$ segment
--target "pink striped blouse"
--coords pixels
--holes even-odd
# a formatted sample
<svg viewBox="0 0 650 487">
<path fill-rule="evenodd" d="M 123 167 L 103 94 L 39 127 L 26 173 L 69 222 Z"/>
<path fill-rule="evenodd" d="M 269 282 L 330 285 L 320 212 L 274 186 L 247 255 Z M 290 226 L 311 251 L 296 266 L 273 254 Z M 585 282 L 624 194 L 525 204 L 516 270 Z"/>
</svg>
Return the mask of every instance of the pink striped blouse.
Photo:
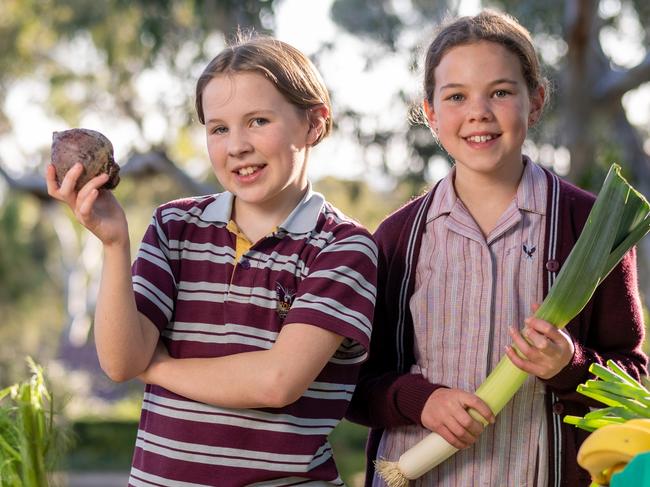
<svg viewBox="0 0 650 487">
<path fill-rule="evenodd" d="M 547 185 L 546 178 L 541 168 L 529 161 L 525 167 L 515 198 L 486 238 L 455 192 L 453 185 L 453 171 L 440 183 L 429 211 L 422 246 L 417 265 L 415 288 L 410 304 L 415 326 L 415 349 L 417 361 L 410 372 L 420 373 L 430 381 L 474 392 L 503 356 L 505 346 L 511 343 L 507 326 L 523 326 L 523 320 L 531 314 L 531 305 L 543 300 L 542 274 Z M 411 485 L 417 486 L 463 487 L 472 486 L 546 486 L 547 454 L 543 383 L 531 376 L 523 387 L 497 417 L 495 425 L 489 426 L 473 446 L 461 451 Z M 429 433 L 418 425 L 386 430 L 379 448 L 379 457 L 393 460 Z M 373 486 L 384 485 L 380 479 L 375 478 Z"/>
</svg>

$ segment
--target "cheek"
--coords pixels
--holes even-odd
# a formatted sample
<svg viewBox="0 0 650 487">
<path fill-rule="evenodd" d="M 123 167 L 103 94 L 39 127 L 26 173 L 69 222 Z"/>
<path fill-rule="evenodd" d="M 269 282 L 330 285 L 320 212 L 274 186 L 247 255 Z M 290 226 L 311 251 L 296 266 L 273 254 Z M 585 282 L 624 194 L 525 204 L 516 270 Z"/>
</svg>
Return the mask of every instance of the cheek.
<svg viewBox="0 0 650 487">
<path fill-rule="evenodd" d="M 213 166 L 217 167 L 219 165 L 224 161 L 225 156 L 224 145 L 214 139 L 208 138 L 207 143 L 207 149 L 209 157 Z"/>
</svg>

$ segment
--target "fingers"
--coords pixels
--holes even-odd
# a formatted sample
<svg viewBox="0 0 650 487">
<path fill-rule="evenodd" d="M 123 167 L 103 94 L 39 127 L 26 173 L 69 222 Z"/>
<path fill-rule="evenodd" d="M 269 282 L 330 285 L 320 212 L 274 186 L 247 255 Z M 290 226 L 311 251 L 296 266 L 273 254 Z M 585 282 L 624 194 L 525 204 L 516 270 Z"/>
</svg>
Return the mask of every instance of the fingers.
<svg viewBox="0 0 650 487">
<path fill-rule="evenodd" d="M 49 164 L 46 169 L 46 181 L 49 195 L 56 199 L 67 202 L 75 187 L 77 180 L 83 171 L 83 166 L 79 163 L 77 163 L 68 171 L 60 185 L 57 183 L 55 167 L 51 164 Z"/>
<path fill-rule="evenodd" d="M 487 405 L 479 398 L 473 394 L 457 389 L 439 389 L 430 396 L 423 412 L 422 422 L 424 426 L 441 435 L 445 440 L 458 449 L 466 448 L 475 442 L 484 429 L 483 423 L 474 418 L 471 414 L 483 416 L 489 422 L 494 422 L 494 415 Z M 475 410 L 470 414 L 469 409 Z"/>
<path fill-rule="evenodd" d="M 108 179 L 108 175 L 103 173 L 92 179 L 81 188 L 78 192 L 75 188 L 78 180 L 84 170 L 83 164 L 77 163 L 69 169 L 60 185 L 58 183 L 56 179 L 56 172 L 53 165 L 49 164 L 46 169 L 46 182 L 49 195 L 56 199 L 66 202 L 73 210 L 78 217 L 86 218 L 90 215 L 93 206 L 99 194 L 99 188 L 105 184 Z"/>
<path fill-rule="evenodd" d="M 489 424 L 493 424 L 496 419 L 494 414 L 488 405 L 482 400 L 478 396 L 471 394 L 467 401 L 466 405 L 469 409 L 468 413 L 477 421 L 483 425 L 483 420 Z"/>
<path fill-rule="evenodd" d="M 57 197 L 55 195 L 58 190 L 58 184 L 56 180 L 56 172 L 53 164 L 48 164 L 46 168 L 46 181 L 48 194 L 53 197 Z"/>
<path fill-rule="evenodd" d="M 548 379 L 554 376 L 570 362 L 573 356 L 575 348 L 571 339 L 566 333 L 543 320 L 528 318 L 526 322 L 526 327 L 520 332 L 510 326 L 509 332 L 513 340 L 513 346 L 506 347 L 506 354 L 513 364 L 522 370 L 543 379 Z"/>
<path fill-rule="evenodd" d="M 456 448 L 460 450 L 468 447 L 475 443 L 478 437 L 478 433 L 474 435 L 470 433 L 459 424 L 458 423 L 454 423 L 450 426 L 446 424 L 441 426 L 441 427 L 437 432 L 441 436 L 449 443 Z"/>
<path fill-rule="evenodd" d="M 507 356 L 514 365 L 523 371 L 530 374 L 538 375 L 538 372 L 535 368 L 534 363 L 530 362 L 522 353 L 517 350 L 512 346 L 508 346 L 504 349 Z"/>
<path fill-rule="evenodd" d="M 75 214 L 82 220 L 80 221 L 85 221 L 89 219 L 92 213 L 93 206 L 96 200 L 99 195 L 99 189 L 93 188 L 85 192 L 82 198 L 81 192 L 77 198 L 77 208 Z"/>
<path fill-rule="evenodd" d="M 460 413 L 458 417 L 450 415 L 446 418 L 444 423 L 441 423 L 438 427 L 433 429 L 449 443 L 458 449 L 463 449 L 475 443 L 484 428 L 480 423 L 476 421 L 463 411 L 464 415 Z"/>
</svg>

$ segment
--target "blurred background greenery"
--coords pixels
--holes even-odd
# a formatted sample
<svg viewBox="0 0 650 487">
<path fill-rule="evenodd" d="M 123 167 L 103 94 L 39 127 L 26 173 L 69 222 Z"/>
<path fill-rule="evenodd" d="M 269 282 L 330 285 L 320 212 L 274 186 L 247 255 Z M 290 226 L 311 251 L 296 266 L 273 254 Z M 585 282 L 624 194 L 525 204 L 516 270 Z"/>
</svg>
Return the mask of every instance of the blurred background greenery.
<svg viewBox="0 0 650 487">
<path fill-rule="evenodd" d="M 64 463 L 67 469 L 128 469 L 143 388 L 137 383 L 115 386 L 100 373 L 92 343 L 92 319 L 102 248 L 71 219 L 67 210 L 47 199 L 43 177 L 52 131 L 78 126 L 100 130 L 113 141 L 123 177 L 115 193 L 127 211 L 134 251 L 156 206 L 175 197 L 219 191 L 204 150 L 203 133 L 192 112 L 194 81 L 204 66 L 241 27 L 275 35 L 307 53 L 321 69 L 334 101 L 335 134 L 313 151 L 310 172 L 315 187 L 343 211 L 373 230 L 383 217 L 446 173 L 450 163 L 424 126 L 408 122 L 409 109 L 420 97 L 422 47 L 430 40 L 434 28 L 447 14 L 476 13 L 481 6 L 497 7 L 518 17 L 532 32 L 554 91 L 542 123 L 532 131 L 524 149 L 537 161 L 587 189 L 596 192 L 610 163 L 621 162 L 626 176 L 645 194 L 650 196 L 650 3 L 644 0 L 559 1 L 397 0 L 264 0 L 4 0 L 0 5 L 0 256 L 0 388 L 24 377 L 24 356 L 30 355 L 43 365 L 78 441 Z M 344 422 L 331 437 L 345 481 L 355 483 L 363 469 L 364 428 Z M 650 238 L 639 249 L 640 286 L 645 303 L 650 297 Z"/>
</svg>

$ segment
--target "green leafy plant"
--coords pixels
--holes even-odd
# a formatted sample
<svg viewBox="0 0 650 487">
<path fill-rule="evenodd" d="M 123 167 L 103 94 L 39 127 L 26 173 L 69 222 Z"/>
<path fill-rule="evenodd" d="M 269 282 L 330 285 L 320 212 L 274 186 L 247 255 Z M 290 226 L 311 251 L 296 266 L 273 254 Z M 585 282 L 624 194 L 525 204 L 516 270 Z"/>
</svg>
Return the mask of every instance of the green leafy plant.
<svg viewBox="0 0 650 487">
<path fill-rule="evenodd" d="M 47 472 L 52 470 L 69 443 L 69 438 L 55 422 L 54 402 L 45 380 L 42 367 L 36 364 L 31 358 L 26 358 L 32 375 L 29 379 L 0 390 L 0 484 L 4 487 L 49 487 Z"/>
<path fill-rule="evenodd" d="M 631 419 L 644 418 L 650 418 L 650 391 L 632 377 L 614 361 L 609 360 L 606 367 L 595 363 L 590 366 L 590 372 L 595 375 L 597 379 L 589 380 L 577 387 L 577 391 L 582 394 L 606 405 L 606 407 L 596 409 L 588 413 L 583 417 L 568 415 L 564 417 L 563 421 L 590 432 L 609 424 L 623 423 Z"/>
</svg>

